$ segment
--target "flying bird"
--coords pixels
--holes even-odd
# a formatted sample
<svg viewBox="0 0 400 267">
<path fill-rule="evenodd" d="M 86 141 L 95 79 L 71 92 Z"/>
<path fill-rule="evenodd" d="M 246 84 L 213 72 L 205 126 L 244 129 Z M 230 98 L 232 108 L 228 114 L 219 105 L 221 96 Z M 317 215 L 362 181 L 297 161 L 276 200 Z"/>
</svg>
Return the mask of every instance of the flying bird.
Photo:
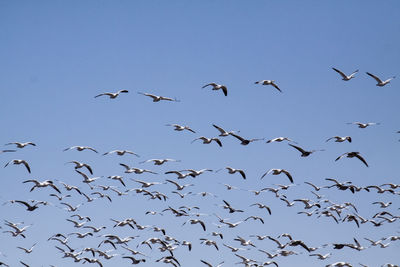
<svg viewBox="0 0 400 267">
<path fill-rule="evenodd" d="M 220 139 L 216 138 L 209 138 L 202 136 L 201 137 L 194 139 L 191 143 L 195 142 L 197 140 L 202 140 L 203 142 L 203 144 L 209 144 L 213 141 L 215 141 L 221 148 L 222 146 L 222 141 L 221 143 Z"/>
<path fill-rule="evenodd" d="M 338 136 L 334 136 L 334 137 L 329 138 L 325 141 L 327 142 L 333 139 L 335 139 L 335 142 L 341 142 L 348 141 L 350 144 L 352 141 L 352 140 L 350 136 L 346 136 L 342 137 Z"/>
<path fill-rule="evenodd" d="M 323 149 L 319 150 L 315 150 L 307 151 L 302 148 L 298 146 L 292 145 L 294 144 L 289 144 L 289 146 L 291 146 L 296 149 L 300 152 L 301 152 L 301 157 L 306 157 L 310 155 L 315 152 L 320 151 L 324 151 Z"/>
<path fill-rule="evenodd" d="M 335 71 L 341 75 L 342 79 L 342 80 L 347 81 L 348 81 L 355 77 L 355 74 L 360 70 L 355 70 L 352 74 L 348 75 L 344 74 L 343 72 L 335 68 L 331 68 Z"/>
<path fill-rule="evenodd" d="M 261 178 L 262 179 L 267 175 L 271 173 L 274 175 L 278 175 L 282 173 L 284 173 L 289 179 L 291 183 L 293 183 L 293 179 L 291 175 L 287 170 L 283 169 L 270 169 L 270 170 L 263 174 Z"/>
<path fill-rule="evenodd" d="M 208 84 L 207 84 L 202 87 L 203 88 L 208 87 L 206 86 L 211 86 L 213 87 L 212 90 L 219 90 L 221 89 L 226 97 L 228 93 L 227 89 L 228 88 L 224 85 L 217 84 L 213 82 Z"/>
<path fill-rule="evenodd" d="M 71 149 L 76 149 L 77 151 L 90 150 L 96 153 L 98 153 L 94 148 L 86 146 L 73 146 L 68 148 L 67 148 L 62 151 L 64 151 L 73 150 Z"/>
<path fill-rule="evenodd" d="M 120 156 L 123 156 L 125 154 L 130 154 L 134 155 L 138 157 L 140 157 L 139 155 L 131 151 L 125 150 L 112 150 L 114 151 L 110 151 L 103 154 L 103 155 L 107 155 L 110 154 L 115 153 Z"/>
<path fill-rule="evenodd" d="M 336 158 L 335 161 L 337 161 L 342 158 L 345 157 L 349 158 L 353 158 L 355 157 L 359 159 L 361 161 L 368 167 L 368 165 L 365 159 L 361 156 L 359 152 L 347 152 L 343 154 Z"/>
<path fill-rule="evenodd" d="M 16 165 L 18 165 L 23 164 L 26 168 L 29 173 L 31 173 L 31 170 L 29 164 L 28 165 L 27 161 L 19 159 L 15 159 L 13 160 L 12 160 L 6 163 L 6 166 L 5 164 L 4 168 L 8 166 L 10 163 Z"/>
<path fill-rule="evenodd" d="M 169 97 L 159 96 L 147 93 L 138 92 L 138 94 L 141 94 L 149 97 L 153 99 L 153 102 L 158 102 L 162 100 L 169 101 L 179 102 L 179 100 L 170 98 Z"/>
<path fill-rule="evenodd" d="M 354 122 L 350 122 L 346 124 L 351 124 L 358 125 L 359 128 L 367 128 L 369 126 L 374 125 L 378 125 L 381 123 L 367 122 L 369 123 Z"/>
<path fill-rule="evenodd" d="M 247 145 L 252 142 L 262 140 L 266 139 L 265 138 L 261 138 L 247 139 L 244 138 L 231 132 L 229 134 L 241 141 L 241 145 Z"/>
<path fill-rule="evenodd" d="M 129 91 L 124 89 L 122 90 L 117 91 L 119 92 L 112 93 L 108 92 L 102 93 L 98 95 L 95 96 L 95 98 L 102 96 L 109 96 L 110 99 L 114 99 L 119 96 L 120 93 L 128 93 Z"/>
<path fill-rule="evenodd" d="M 23 143 L 19 142 L 10 142 L 12 143 L 8 143 L 4 145 L 10 145 L 14 144 L 19 148 L 23 148 L 29 145 L 34 146 L 36 146 L 36 144 L 32 142 L 27 142 Z"/>
<path fill-rule="evenodd" d="M 394 76 L 384 81 L 383 81 L 378 77 L 377 76 L 372 74 L 368 72 L 365 73 L 370 76 L 376 80 L 377 82 L 376 86 L 382 87 L 388 84 L 391 80 L 395 78 L 397 76 Z"/>
<path fill-rule="evenodd" d="M 255 84 L 270 85 L 271 85 L 278 90 L 278 91 L 282 93 L 281 89 L 276 85 L 274 80 L 259 80 L 261 81 L 256 81 Z"/>
<path fill-rule="evenodd" d="M 175 131 L 181 131 L 185 130 L 189 131 L 193 133 L 197 133 L 195 131 L 188 126 L 183 126 L 176 124 L 166 124 L 166 126 L 173 126 Z"/>
</svg>

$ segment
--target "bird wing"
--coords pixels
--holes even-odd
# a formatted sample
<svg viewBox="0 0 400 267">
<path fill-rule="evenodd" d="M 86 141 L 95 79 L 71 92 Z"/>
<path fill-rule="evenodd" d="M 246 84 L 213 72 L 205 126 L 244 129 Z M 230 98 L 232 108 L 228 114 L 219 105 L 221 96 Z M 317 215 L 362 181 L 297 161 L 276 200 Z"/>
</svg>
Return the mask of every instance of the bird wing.
<svg viewBox="0 0 400 267">
<path fill-rule="evenodd" d="M 225 130 L 218 126 L 214 124 L 212 124 L 214 128 L 215 127 L 221 134 L 225 134 L 227 132 Z"/>
<path fill-rule="evenodd" d="M 244 171 L 242 170 L 238 170 L 238 171 L 241 175 L 243 178 L 244 179 L 246 179 L 246 175 Z"/>
<path fill-rule="evenodd" d="M 227 96 L 228 93 L 227 88 L 226 86 L 222 86 L 221 88 L 225 96 Z"/>
<path fill-rule="evenodd" d="M 302 153 L 305 153 L 305 150 L 298 146 L 292 144 L 288 144 L 291 146 L 296 149 Z"/>
<path fill-rule="evenodd" d="M 342 78 L 346 79 L 347 77 L 347 75 L 346 75 L 341 71 L 335 68 L 331 68 L 342 76 Z"/>
<path fill-rule="evenodd" d="M 343 154 L 336 158 L 335 161 L 337 161 L 348 154 L 347 152 Z"/>
<path fill-rule="evenodd" d="M 289 179 L 291 183 L 293 183 L 293 179 L 291 175 L 288 171 L 284 170 L 281 171 L 286 174 L 286 175 Z"/>
<path fill-rule="evenodd" d="M 213 267 L 211 264 L 203 260 L 200 260 L 202 263 L 210 267 Z"/>
<path fill-rule="evenodd" d="M 378 83 L 383 83 L 383 81 L 378 77 L 368 72 L 365 73 L 375 79 Z"/>
<path fill-rule="evenodd" d="M 222 147 L 222 142 L 217 138 L 213 138 L 214 141 L 221 147 Z"/>
<path fill-rule="evenodd" d="M 243 142 L 245 139 L 240 136 L 235 134 L 231 132 L 229 134 L 233 136 Z"/>
<path fill-rule="evenodd" d="M 358 154 L 356 154 L 356 157 L 360 160 L 368 167 L 368 165 L 364 158 Z"/>
<path fill-rule="evenodd" d="M 208 86 L 214 86 L 212 87 L 216 86 L 216 83 L 210 83 L 205 85 L 201 88 L 204 88 Z"/>
<path fill-rule="evenodd" d="M 278 90 L 278 91 L 282 92 L 280 88 L 273 82 L 270 84 Z"/>
</svg>

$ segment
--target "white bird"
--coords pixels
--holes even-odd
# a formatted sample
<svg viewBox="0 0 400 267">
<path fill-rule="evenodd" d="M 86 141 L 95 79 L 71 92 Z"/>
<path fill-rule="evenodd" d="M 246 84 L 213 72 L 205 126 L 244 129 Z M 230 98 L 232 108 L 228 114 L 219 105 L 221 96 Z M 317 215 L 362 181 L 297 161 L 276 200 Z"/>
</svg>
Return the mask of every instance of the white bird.
<svg viewBox="0 0 400 267">
<path fill-rule="evenodd" d="M 344 157 L 351 158 L 355 157 L 359 159 L 361 161 L 368 167 L 368 165 L 365 159 L 361 156 L 359 152 L 347 152 L 343 154 L 336 158 L 335 161 L 337 161 L 342 158 Z"/>
<path fill-rule="evenodd" d="M 279 92 L 282 92 L 280 88 L 276 85 L 274 80 L 259 80 L 261 81 L 256 81 L 255 84 L 270 85 L 271 85 L 276 88 Z"/>
<path fill-rule="evenodd" d="M 282 173 L 284 173 L 289 179 L 291 183 L 293 183 L 293 179 L 291 175 L 287 170 L 283 169 L 270 169 L 270 170 L 263 174 L 261 178 L 262 179 L 267 175 L 271 173 L 274 175 L 278 175 Z"/>
<path fill-rule="evenodd" d="M 74 170 L 78 173 L 84 178 L 83 183 L 87 183 L 88 184 L 93 182 L 100 178 L 101 177 L 95 177 L 89 178 L 85 173 L 78 171 L 80 170 Z"/>
<path fill-rule="evenodd" d="M 331 68 L 335 71 L 341 75 L 342 79 L 342 80 L 347 81 L 348 81 L 355 77 L 355 74 L 360 70 L 355 70 L 352 74 L 348 75 L 344 74 L 343 72 L 335 68 Z"/>
<path fill-rule="evenodd" d="M 147 188 L 154 185 L 163 184 L 159 182 L 150 182 L 140 181 L 142 180 L 131 179 L 131 180 L 139 183 L 142 184 L 142 188 Z"/>
<path fill-rule="evenodd" d="M 241 132 L 239 131 L 229 131 L 229 132 L 224 130 L 224 129 L 214 124 L 212 124 L 214 128 L 215 127 L 220 133 L 219 136 L 223 137 L 231 135 L 230 134 L 230 133 Z"/>
<path fill-rule="evenodd" d="M 189 184 L 181 185 L 174 181 L 167 179 L 166 178 L 166 182 L 168 182 L 175 185 L 176 186 L 178 191 L 182 190 L 187 187 L 190 186 L 194 186 L 194 184 Z"/>
<path fill-rule="evenodd" d="M 32 252 L 34 247 L 36 246 L 36 243 L 32 245 L 31 248 L 27 249 L 23 247 L 16 247 L 19 249 L 23 250 L 24 252 L 28 254 Z"/>
<path fill-rule="evenodd" d="M 379 202 L 374 202 L 371 204 L 379 204 L 380 206 L 380 208 L 385 208 L 389 207 L 392 203 L 393 202 L 389 202 L 385 203 L 381 201 L 377 201 Z"/>
<path fill-rule="evenodd" d="M 14 159 L 6 163 L 6 166 L 5 164 L 4 168 L 8 166 L 10 163 L 16 165 L 18 165 L 23 164 L 26 168 L 29 173 L 31 173 L 31 170 L 29 164 L 28 165 L 27 161 L 19 159 Z"/>
<path fill-rule="evenodd" d="M 140 157 L 139 155 L 131 151 L 125 150 L 112 150 L 114 151 L 110 151 L 103 154 L 103 155 L 107 155 L 110 154 L 115 153 L 120 156 L 123 156 L 125 154 L 130 154 L 134 155 L 138 157 Z"/>
<path fill-rule="evenodd" d="M 356 122 L 350 122 L 346 124 L 353 124 L 358 125 L 359 128 L 365 128 L 369 126 L 375 125 L 379 125 L 381 123 L 370 122 L 366 123 Z"/>
<path fill-rule="evenodd" d="M 35 184 L 30 190 L 30 192 L 34 190 L 36 188 L 41 188 L 49 186 L 51 187 L 59 193 L 61 194 L 61 191 L 54 185 L 53 181 L 49 180 L 46 180 L 42 182 L 36 181 L 38 180 L 31 180 L 33 179 L 29 180 L 23 181 L 23 183 L 33 182 Z"/>
<path fill-rule="evenodd" d="M 153 100 L 153 102 L 158 102 L 162 100 L 170 101 L 179 102 L 179 100 L 170 98 L 168 97 L 159 96 L 147 93 L 138 92 L 138 94 L 141 94 L 152 98 Z"/>
<path fill-rule="evenodd" d="M 19 142 L 10 142 L 12 143 L 8 143 L 4 145 L 10 145 L 14 144 L 19 148 L 23 148 L 29 145 L 36 146 L 36 144 L 32 142 L 27 142 L 23 143 Z"/>
<path fill-rule="evenodd" d="M 166 126 L 173 126 L 175 131 L 180 131 L 187 130 L 193 133 L 197 133 L 195 131 L 188 126 L 183 126 L 176 124 L 166 124 Z"/>
<path fill-rule="evenodd" d="M 138 163 L 142 163 L 140 164 L 144 163 L 153 162 L 155 166 L 156 165 L 161 165 L 167 162 L 180 162 L 180 160 L 178 160 L 166 158 L 167 159 L 151 159 L 144 161 Z"/>
<path fill-rule="evenodd" d="M 352 141 L 352 140 L 350 136 L 346 136 L 342 137 L 338 136 L 334 136 L 334 137 L 329 138 L 325 141 L 328 142 L 330 140 L 335 139 L 335 142 L 341 142 L 348 141 L 350 144 Z"/>
<path fill-rule="evenodd" d="M 73 150 L 71 149 L 76 149 L 77 151 L 90 150 L 96 153 L 98 153 L 94 148 L 86 146 L 73 146 L 68 148 L 67 148 L 62 151 L 64 151 Z"/>
<path fill-rule="evenodd" d="M 376 86 L 378 86 L 382 87 L 389 83 L 391 83 L 389 82 L 397 76 L 394 76 L 384 81 L 383 81 L 378 77 L 377 76 L 372 74 L 368 72 L 365 73 L 370 76 L 376 80 L 377 82 Z"/>
<path fill-rule="evenodd" d="M 119 182 L 124 186 L 126 186 L 123 180 L 123 177 L 122 176 L 114 175 L 112 176 L 108 176 L 108 178 L 115 180 L 121 181 Z"/>
<path fill-rule="evenodd" d="M 207 84 L 202 87 L 203 88 L 208 87 L 206 86 L 211 86 L 213 87 L 212 90 L 219 90 L 221 89 L 226 97 L 228 93 L 227 88 L 225 85 L 221 85 L 213 82 L 208 84 Z"/>
<path fill-rule="evenodd" d="M 194 139 L 191 143 L 195 142 L 197 140 L 202 140 L 203 142 L 203 144 L 209 144 L 213 141 L 214 141 L 221 147 L 222 147 L 222 143 L 221 143 L 220 139 L 216 138 L 209 138 L 202 136 L 201 137 Z"/>
<path fill-rule="evenodd" d="M 77 170 L 77 169 L 85 167 L 92 175 L 93 173 L 91 166 L 85 163 L 83 163 L 76 161 L 71 161 L 66 163 L 67 165 L 67 163 L 71 163 L 75 164 L 75 170 Z"/>
<path fill-rule="evenodd" d="M 129 91 L 124 89 L 122 90 L 117 91 L 119 92 L 112 93 L 108 92 L 102 93 L 98 95 L 95 96 L 95 98 L 102 96 L 108 96 L 111 98 L 109 99 L 114 99 L 119 96 L 120 93 L 128 93 Z"/>
<path fill-rule="evenodd" d="M 134 168 L 122 163 L 118 164 L 122 166 L 126 169 L 125 172 L 126 173 L 130 173 L 141 174 L 146 172 L 147 173 L 158 174 L 154 172 L 146 169 Z"/>
<path fill-rule="evenodd" d="M 227 169 L 229 174 L 234 174 L 238 172 L 243 178 L 244 179 L 246 179 L 246 175 L 244 171 L 241 169 L 235 169 L 231 167 L 227 166 L 226 169 Z"/>
<path fill-rule="evenodd" d="M 287 137 L 276 137 L 278 138 L 274 138 L 267 141 L 266 143 L 278 142 L 287 141 L 295 143 L 297 143 Z"/>
</svg>

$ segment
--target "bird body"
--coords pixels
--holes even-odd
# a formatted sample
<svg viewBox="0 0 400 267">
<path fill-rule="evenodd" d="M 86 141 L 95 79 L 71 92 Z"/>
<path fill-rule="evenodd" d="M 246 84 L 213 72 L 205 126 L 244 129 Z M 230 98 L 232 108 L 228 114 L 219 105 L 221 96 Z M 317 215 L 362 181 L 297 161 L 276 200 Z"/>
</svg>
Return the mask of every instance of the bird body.
<svg viewBox="0 0 400 267">
<path fill-rule="evenodd" d="M 223 85 L 212 82 L 212 83 L 207 84 L 202 87 L 203 88 L 204 88 L 208 86 L 212 86 L 213 87 L 212 90 L 220 90 L 220 89 L 222 90 L 224 95 L 227 96 L 228 93 L 227 88 L 225 85 Z"/>
</svg>

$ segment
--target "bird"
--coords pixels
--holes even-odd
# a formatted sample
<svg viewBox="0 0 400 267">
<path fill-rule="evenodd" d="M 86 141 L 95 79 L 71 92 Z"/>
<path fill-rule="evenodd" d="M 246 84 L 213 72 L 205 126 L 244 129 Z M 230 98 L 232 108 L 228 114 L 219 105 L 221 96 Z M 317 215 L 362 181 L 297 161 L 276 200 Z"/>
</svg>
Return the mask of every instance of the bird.
<svg viewBox="0 0 400 267">
<path fill-rule="evenodd" d="M 262 140 L 266 139 L 264 138 L 258 138 L 250 139 L 246 139 L 240 136 L 235 134 L 235 133 L 230 132 L 229 134 L 234 137 L 241 141 L 241 145 L 247 145 L 252 142 Z"/>
<path fill-rule="evenodd" d="M 335 142 L 341 142 L 348 141 L 350 144 L 352 141 L 352 140 L 350 136 L 346 136 L 342 137 L 338 136 L 334 136 L 334 137 L 329 138 L 325 141 L 327 142 L 333 139 L 335 139 Z"/>
<path fill-rule="evenodd" d="M 213 246 L 217 249 L 215 250 L 219 250 L 218 246 L 217 245 L 216 241 L 207 239 L 205 238 L 201 238 L 199 239 L 203 242 L 200 243 L 210 246 Z"/>
<path fill-rule="evenodd" d="M 73 150 L 71 149 L 76 149 L 77 151 L 90 150 L 96 153 L 98 153 L 98 151 L 91 147 L 85 146 L 74 146 L 67 148 L 62 151 L 64 151 Z"/>
<path fill-rule="evenodd" d="M 114 99 L 119 96 L 120 93 L 128 93 L 129 91 L 125 89 L 121 90 L 117 91 L 119 92 L 112 93 L 108 92 L 102 93 L 98 95 L 95 96 L 95 98 L 102 96 L 109 96 L 110 99 Z"/>
<path fill-rule="evenodd" d="M 120 182 L 124 187 L 126 186 L 123 180 L 123 177 L 118 175 L 111 175 L 113 176 L 108 176 L 109 179 L 116 180 L 120 181 Z"/>
<path fill-rule="evenodd" d="M 77 169 L 85 167 L 90 173 L 90 174 L 94 174 L 93 173 L 91 166 L 85 163 L 83 163 L 76 161 L 72 161 L 68 162 L 65 164 L 70 163 L 76 164 L 75 165 L 75 170 L 77 170 Z"/>
<path fill-rule="evenodd" d="M 30 254 L 33 250 L 33 249 L 36 245 L 38 243 L 36 243 L 32 245 L 31 248 L 28 249 L 23 247 L 16 247 L 19 249 L 23 250 L 25 253 Z"/>
<path fill-rule="evenodd" d="M 144 163 L 153 162 L 155 166 L 156 165 L 161 165 L 167 162 L 180 162 L 180 160 L 178 160 L 166 158 L 167 159 L 151 159 L 144 161 L 138 163 L 142 163 L 140 164 Z"/>
<path fill-rule="evenodd" d="M 259 80 L 261 81 L 256 81 L 255 84 L 267 85 L 271 85 L 275 88 L 280 92 L 282 93 L 282 90 L 276 85 L 274 80 Z"/>
<path fill-rule="evenodd" d="M 29 165 L 27 161 L 19 159 L 14 159 L 6 163 L 6 166 L 5 164 L 4 168 L 8 166 L 10 163 L 16 165 L 18 165 L 23 164 L 26 168 L 29 173 L 31 173 L 31 170 Z"/>
<path fill-rule="evenodd" d="M 214 266 L 211 264 L 203 260 L 200 260 L 202 263 L 210 267 L 221 267 L 223 265 L 224 261 L 223 261 L 217 265 L 215 266 Z"/>
<path fill-rule="evenodd" d="M 229 213 L 240 212 L 244 212 L 243 210 L 239 210 L 232 207 L 227 201 L 223 200 L 223 202 L 226 204 L 222 207 L 225 209 L 228 209 L 229 211 Z"/>
<path fill-rule="evenodd" d="M 201 137 L 194 139 L 191 143 L 195 142 L 197 140 L 202 140 L 203 142 L 203 144 L 209 144 L 213 141 L 215 141 L 221 148 L 222 146 L 222 141 L 221 143 L 220 139 L 216 138 L 209 138 L 202 136 Z"/>
<path fill-rule="evenodd" d="M 206 86 L 211 86 L 213 87 L 212 90 L 220 90 L 220 89 L 222 90 L 224 95 L 226 96 L 228 95 L 228 91 L 226 86 L 224 85 L 218 84 L 213 82 L 208 84 L 207 84 L 202 87 L 203 88 L 208 87 Z"/>
<path fill-rule="evenodd" d="M 291 183 L 293 183 L 293 179 L 291 175 L 287 170 L 283 169 L 270 169 L 270 170 L 263 174 L 261 178 L 262 179 L 267 175 L 271 173 L 274 175 L 278 175 L 282 173 L 284 173 L 289 179 Z"/>
<path fill-rule="evenodd" d="M 19 203 L 23 205 L 27 208 L 28 211 L 33 211 L 38 208 L 39 208 L 40 203 L 41 204 L 46 205 L 46 202 L 42 201 L 37 202 L 33 205 L 30 204 L 24 201 L 18 200 L 11 200 L 10 203 Z"/>
<path fill-rule="evenodd" d="M 241 132 L 239 131 L 229 131 L 229 132 L 224 130 L 224 129 L 214 124 L 212 124 L 214 128 L 215 127 L 220 133 L 219 136 L 224 137 L 231 135 L 230 134 L 230 133 Z"/>
<path fill-rule="evenodd" d="M 122 163 L 118 164 L 126 169 L 125 172 L 126 173 L 132 173 L 139 174 L 146 173 L 157 174 L 157 173 L 146 169 L 134 168 Z"/>
<path fill-rule="evenodd" d="M 33 182 L 35 184 L 30 190 L 30 192 L 34 190 L 36 188 L 41 188 L 49 186 L 51 187 L 59 193 L 61 194 L 61 191 L 54 185 L 53 181 L 49 180 L 46 180 L 42 182 L 36 181 L 38 180 L 31 180 L 33 179 L 29 180 L 23 181 L 23 183 Z"/>
<path fill-rule="evenodd" d="M 174 181 L 167 179 L 166 178 L 166 182 L 168 182 L 175 185 L 176 186 L 178 191 L 180 191 L 189 186 L 194 186 L 194 184 L 189 184 L 181 185 Z"/>
<path fill-rule="evenodd" d="M 319 191 L 322 187 L 319 187 L 311 183 L 306 181 L 305 183 L 304 181 L 304 183 L 309 185 L 313 187 L 315 190 L 315 191 Z"/>
<path fill-rule="evenodd" d="M 147 93 L 138 92 L 138 94 L 144 95 L 152 98 L 153 100 L 153 102 L 158 102 L 162 100 L 169 101 L 179 102 L 179 100 L 170 98 L 169 97 L 159 96 Z"/>
<path fill-rule="evenodd" d="M 379 204 L 380 206 L 380 208 L 385 208 L 389 207 L 392 203 L 393 202 L 389 202 L 385 203 L 381 201 L 376 201 L 378 202 L 374 202 L 371 204 Z"/>
<path fill-rule="evenodd" d="M 336 158 L 335 161 L 337 161 L 343 157 L 351 158 L 355 157 L 359 159 L 361 161 L 368 167 L 368 165 L 365 159 L 361 156 L 359 152 L 347 152 L 343 154 Z"/>
<path fill-rule="evenodd" d="M 300 152 L 301 152 L 301 157 L 307 157 L 313 153 L 317 151 L 324 151 L 323 149 L 319 150 L 315 150 L 307 151 L 298 146 L 292 145 L 294 144 L 289 144 L 289 146 L 291 146 L 296 149 Z"/>
<path fill-rule="evenodd" d="M 189 224 L 200 224 L 202 227 L 204 231 L 206 231 L 206 227 L 204 222 L 200 220 L 196 219 L 190 219 L 182 224 L 184 225 L 189 222 L 191 223 Z"/>
<path fill-rule="evenodd" d="M 366 127 L 374 125 L 378 125 L 381 123 L 370 122 L 366 123 L 358 122 L 350 122 L 346 124 L 351 124 L 358 125 L 358 128 L 368 128 Z"/>
<path fill-rule="evenodd" d="M 3 153 L 12 152 L 16 152 L 16 150 L 13 150 L 8 149 L 4 150 L 0 150 L 0 154 Z"/>
<path fill-rule="evenodd" d="M 320 254 L 309 254 L 309 256 L 315 256 L 319 258 L 317 259 L 324 260 L 330 257 L 331 255 L 331 253 L 329 253 L 324 255 Z"/>
<path fill-rule="evenodd" d="M 341 75 L 342 79 L 342 80 L 347 81 L 348 81 L 355 77 L 355 74 L 359 71 L 358 69 L 354 71 L 354 72 L 349 75 L 344 74 L 343 72 L 333 67 L 332 69 Z"/>
<path fill-rule="evenodd" d="M 378 77 L 377 76 L 372 74 L 368 72 L 365 73 L 370 76 L 376 80 L 377 82 L 376 86 L 382 87 L 388 84 L 391 80 L 395 78 L 397 76 L 394 76 L 384 81 L 383 81 Z"/>
<path fill-rule="evenodd" d="M 271 216 L 271 210 L 269 206 L 268 208 L 268 206 L 261 203 L 255 203 L 250 205 L 251 206 L 256 206 L 257 204 L 258 208 L 262 209 L 265 208 Z"/>
<path fill-rule="evenodd" d="M 135 265 L 140 263 L 142 262 L 146 262 L 146 259 L 135 259 L 134 257 L 130 256 L 123 256 L 122 258 L 130 259 L 132 261 L 131 264 L 135 264 Z"/>
<path fill-rule="evenodd" d="M 125 154 L 129 154 L 136 155 L 134 156 L 140 157 L 139 155 L 131 151 L 127 150 L 112 150 L 114 151 L 110 151 L 103 154 L 103 155 L 107 155 L 110 154 L 115 153 L 120 156 L 123 156 Z"/>
<path fill-rule="evenodd" d="M 295 142 L 289 138 L 287 137 L 276 137 L 278 138 L 274 138 L 266 141 L 266 143 L 279 142 L 286 141 L 295 143 L 297 142 Z"/>
<path fill-rule="evenodd" d="M 10 145 L 14 144 L 19 148 L 23 148 L 29 145 L 34 146 L 36 146 L 36 144 L 32 142 L 24 142 L 26 143 L 18 142 L 10 142 L 12 143 L 8 143 L 4 145 Z"/>
<path fill-rule="evenodd" d="M 231 167 L 227 166 L 228 167 L 225 167 L 228 171 L 229 174 L 234 174 L 238 172 L 242 177 L 244 179 L 246 179 L 246 175 L 244 171 L 241 169 L 235 169 Z"/>
<path fill-rule="evenodd" d="M 185 130 L 189 131 L 193 133 L 197 133 L 195 131 L 188 126 L 184 126 L 177 124 L 166 124 L 166 126 L 173 126 L 175 131 L 181 131 Z"/>
</svg>

